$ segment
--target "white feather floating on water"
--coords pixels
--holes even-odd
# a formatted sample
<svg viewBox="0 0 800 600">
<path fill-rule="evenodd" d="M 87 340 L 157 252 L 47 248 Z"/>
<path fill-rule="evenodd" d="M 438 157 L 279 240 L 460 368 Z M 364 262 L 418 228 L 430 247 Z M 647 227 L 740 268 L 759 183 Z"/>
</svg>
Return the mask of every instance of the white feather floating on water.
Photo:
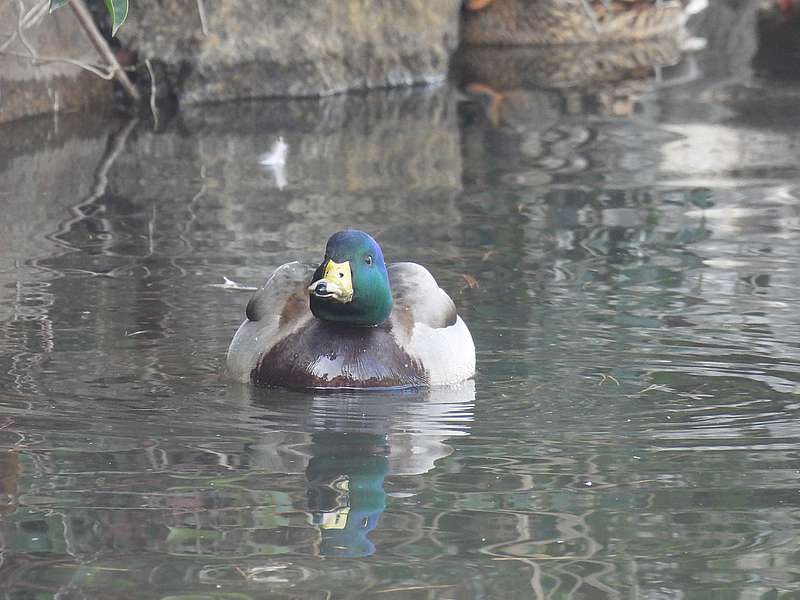
<svg viewBox="0 0 800 600">
<path fill-rule="evenodd" d="M 690 0 L 684 9 L 684 14 L 687 16 L 691 16 L 700 12 L 704 11 L 708 6 L 708 0 Z"/>
<path fill-rule="evenodd" d="M 288 152 L 288 145 L 280 135 L 273 145 L 270 151 L 262 156 L 259 162 L 271 170 L 274 177 L 276 187 L 280 190 L 286 188 L 287 180 L 285 170 L 286 159 Z"/>
<path fill-rule="evenodd" d="M 272 170 L 274 179 L 275 181 L 275 185 L 279 190 L 283 190 L 287 184 L 287 180 L 284 165 L 279 165 L 277 166 L 269 166 L 268 168 Z"/>
<path fill-rule="evenodd" d="M 273 167 L 280 167 L 285 165 L 289 147 L 282 137 L 280 135 L 273 145 L 270 151 L 261 156 L 260 164 Z"/>
<path fill-rule="evenodd" d="M 224 283 L 218 284 L 210 284 L 211 287 L 215 287 L 225 289 L 239 290 L 248 291 L 254 291 L 258 289 L 258 287 L 248 286 L 238 283 L 228 278 L 223 276 Z"/>
</svg>

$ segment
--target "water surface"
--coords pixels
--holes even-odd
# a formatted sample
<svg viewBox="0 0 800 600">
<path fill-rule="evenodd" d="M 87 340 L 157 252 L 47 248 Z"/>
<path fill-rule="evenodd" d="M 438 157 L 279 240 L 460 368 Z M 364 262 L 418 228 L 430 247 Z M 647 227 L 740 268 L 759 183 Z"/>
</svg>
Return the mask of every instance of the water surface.
<svg viewBox="0 0 800 600">
<path fill-rule="evenodd" d="M 190 109 L 159 121 L 73 116 L 12 124 L 0 129 L 4 161 L 0 166 L 0 406 L 0 589 L 7 598 L 507 598 L 796 598 L 800 577 L 800 201 L 800 138 L 797 83 L 751 68 L 752 56 L 721 61 L 712 48 L 651 75 L 579 91 L 507 77 L 500 109 L 475 84 L 314 100 L 247 103 Z M 253 286 L 288 259 L 319 260 L 328 234 L 351 225 L 376 233 L 388 259 L 425 263 L 455 300 L 479 350 L 476 381 L 449 389 L 363 394 L 306 394 L 233 385 L 218 377 L 227 345 L 242 317 L 249 293 L 220 287 L 226 277 Z M 285 170 L 263 167 L 258 159 L 281 134 L 291 146 Z"/>
</svg>

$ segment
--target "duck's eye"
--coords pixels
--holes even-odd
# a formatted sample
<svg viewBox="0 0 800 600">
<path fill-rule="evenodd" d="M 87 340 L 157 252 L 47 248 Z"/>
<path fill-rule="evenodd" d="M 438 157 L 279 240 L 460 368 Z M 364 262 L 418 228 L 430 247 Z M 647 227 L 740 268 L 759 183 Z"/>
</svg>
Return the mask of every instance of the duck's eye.
<svg viewBox="0 0 800 600">
<path fill-rule="evenodd" d="M 365 260 L 366 264 L 371 266 L 373 263 L 373 259 L 371 255 L 367 255 L 365 258 Z"/>
</svg>

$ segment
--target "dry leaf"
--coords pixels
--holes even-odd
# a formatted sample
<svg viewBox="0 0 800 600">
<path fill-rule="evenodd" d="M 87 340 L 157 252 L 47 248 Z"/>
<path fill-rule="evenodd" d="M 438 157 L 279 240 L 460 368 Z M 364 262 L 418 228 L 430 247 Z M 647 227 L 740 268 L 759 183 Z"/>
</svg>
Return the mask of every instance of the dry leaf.
<svg viewBox="0 0 800 600">
<path fill-rule="evenodd" d="M 476 278 L 471 275 L 467 274 L 460 274 L 466 283 L 467 287 L 471 289 L 475 289 L 479 288 L 479 284 Z"/>
</svg>

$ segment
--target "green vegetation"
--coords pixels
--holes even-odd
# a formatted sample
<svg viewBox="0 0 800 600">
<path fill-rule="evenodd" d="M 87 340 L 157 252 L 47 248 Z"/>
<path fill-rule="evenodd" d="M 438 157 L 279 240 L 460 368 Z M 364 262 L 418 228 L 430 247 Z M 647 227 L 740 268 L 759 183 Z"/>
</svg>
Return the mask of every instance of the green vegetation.
<svg viewBox="0 0 800 600">
<path fill-rule="evenodd" d="M 128 0 L 104 0 L 107 9 L 112 19 L 112 35 L 115 35 L 126 19 L 128 12 Z M 67 4 L 71 0 L 50 0 L 50 10 L 51 12 Z"/>
</svg>

